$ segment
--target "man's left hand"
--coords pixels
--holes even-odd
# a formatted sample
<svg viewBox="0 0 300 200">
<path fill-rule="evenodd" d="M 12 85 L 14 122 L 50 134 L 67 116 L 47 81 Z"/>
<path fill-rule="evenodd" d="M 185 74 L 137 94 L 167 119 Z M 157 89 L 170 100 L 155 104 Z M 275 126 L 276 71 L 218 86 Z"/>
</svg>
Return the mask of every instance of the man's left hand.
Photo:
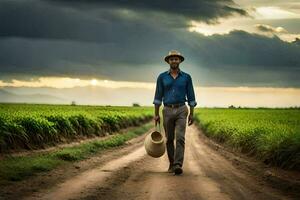
<svg viewBox="0 0 300 200">
<path fill-rule="evenodd" d="M 188 119 L 188 126 L 192 125 L 194 121 L 193 115 L 189 114 Z"/>
</svg>

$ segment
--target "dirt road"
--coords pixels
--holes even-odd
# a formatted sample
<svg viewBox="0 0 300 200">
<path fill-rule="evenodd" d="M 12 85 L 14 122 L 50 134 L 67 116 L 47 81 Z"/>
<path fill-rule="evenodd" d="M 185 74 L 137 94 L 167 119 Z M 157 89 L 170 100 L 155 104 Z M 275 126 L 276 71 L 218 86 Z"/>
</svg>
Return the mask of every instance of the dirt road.
<svg viewBox="0 0 300 200">
<path fill-rule="evenodd" d="M 147 155 L 144 149 L 143 143 L 145 135 L 133 140 L 131 145 L 114 152 L 113 158 L 102 164 L 96 162 L 85 170 L 75 173 L 67 178 L 61 180 L 47 188 L 39 189 L 24 198 L 27 199 L 114 199 L 173 199 L 185 199 L 222 200 L 233 199 L 240 200 L 245 199 L 254 200 L 265 199 L 263 200 L 284 199 L 296 199 L 272 188 L 262 181 L 258 179 L 250 173 L 235 167 L 232 162 L 226 159 L 206 144 L 198 135 L 201 134 L 195 125 L 187 127 L 185 156 L 183 168 L 184 172 L 179 177 L 167 172 L 168 164 L 167 154 L 159 158 L 153 158 Z M 106 156 L 110 157 L 109 152 Z"/>
</svg>

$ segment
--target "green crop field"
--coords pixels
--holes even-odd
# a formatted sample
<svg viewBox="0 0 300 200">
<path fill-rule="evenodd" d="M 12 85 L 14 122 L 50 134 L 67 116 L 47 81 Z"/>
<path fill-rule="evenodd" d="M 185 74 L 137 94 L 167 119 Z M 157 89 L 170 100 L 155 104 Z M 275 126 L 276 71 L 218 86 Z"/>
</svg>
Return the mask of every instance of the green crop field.
<svg viewBox="0 0 300 200">
<path fill-rule="evenodd" d="M 0 104 L 0 152 L 4 152 L 11 149 L 36 149 L 54 145 L 60 143 L 71 141 L 77 138 L 82 138 L 97 136 L 103 136 L 130 126 L 136 126 L 144 124 L 152 119 L 154 113 L 152 107 L 101 106 L 86 106 L 27 104 Z M 285 168 L 296 169 L 300 168 L 300 109 L 249 109 L 195 108 L 195 119 L 201 126 L 207 136 L 247 154 L 255 156 L 266 163 L 270 163 Z"/>
<path fill-rule="evenodd" d="M 213 109 L 205 108 L 195 109 L 195 114 L 196 122 L 198 122 L 203 129 L 206 135 L 234 148 L 242 152 L 256 157 L 262 160 L 266 163 L 270 163 L 284 168 L 295 169 L 300 169 L 300 109 L 220 109 L 222 108 Z"/>
<path fill-rule="evenodd" d="M 150 120 L 153 116 L 153 108 L 147 107 L 106 106 L 89 106 L 53 105 L 26 104 L 0 104 L 0 153 L 10 149 L 21 148 L 27 149 L 40 148 L 46 145 L 52 145 L 56 143 L 62 142 L 79 137 L 100 136 L 131 126 L 140 125 Z"/>
</svg>

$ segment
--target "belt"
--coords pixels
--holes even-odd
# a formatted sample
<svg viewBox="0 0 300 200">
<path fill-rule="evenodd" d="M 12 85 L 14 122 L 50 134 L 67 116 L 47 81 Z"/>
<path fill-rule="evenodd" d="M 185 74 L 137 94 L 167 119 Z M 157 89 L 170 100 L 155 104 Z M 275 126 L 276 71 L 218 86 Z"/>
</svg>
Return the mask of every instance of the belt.
<svg viewBox="0 0 300 200">
<path fill-rule="evenodd" d="M 185 103 L 180 103 L 178 104 L 164 104 L 164 106 L 165 106 L 173 108 L 177 108 L 181 106 L 185 105 Z"/>
</svg>

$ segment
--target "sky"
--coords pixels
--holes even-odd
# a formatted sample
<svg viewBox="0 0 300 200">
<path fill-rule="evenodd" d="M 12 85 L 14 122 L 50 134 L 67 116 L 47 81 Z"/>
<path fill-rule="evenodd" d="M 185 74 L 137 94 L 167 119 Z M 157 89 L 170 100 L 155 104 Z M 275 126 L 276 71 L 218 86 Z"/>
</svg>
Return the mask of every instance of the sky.
<svg viewBox="0 0 300 200">
<path fill-rule="evenodd" d="M 97 87 L 97 92 L 111 91 L 105 96 L 98 96 L 89 101 L 91 94 L 86 96 L 79 94 L 71 97 L 81 103 L 126 104 L 136 101 L 141 89 L 147 90 L 147 95 L 137 101 L 143 105 L 152 105 L 156 79 L 159 73 L 168 70 L 169 66 L 163 59 L 170 50 L 176 49 L 185 57 L 185 61 L 180 64 L 180 68 L 191 75 L 195 89 L 199 106 L 226 106 L 231 104 L 245 106 L 285 106 L 300 105 L 296 99 L 300 97 L 300 39 L 300 15 L 300 2 L 296 0 L 189 0 L 182 1 L 158 0 L 147 1 L 143 0 L 88 0 L 0 0 L 0 89 L 17 94 L 27 94 L 44 93 L 49 88 L 59 90 Z M 120 99 L 113 101 L 120 89 L 127 95 L 126 102 Z M 66 96 L 67 101 L 72 99 Z"/>
</svg>

